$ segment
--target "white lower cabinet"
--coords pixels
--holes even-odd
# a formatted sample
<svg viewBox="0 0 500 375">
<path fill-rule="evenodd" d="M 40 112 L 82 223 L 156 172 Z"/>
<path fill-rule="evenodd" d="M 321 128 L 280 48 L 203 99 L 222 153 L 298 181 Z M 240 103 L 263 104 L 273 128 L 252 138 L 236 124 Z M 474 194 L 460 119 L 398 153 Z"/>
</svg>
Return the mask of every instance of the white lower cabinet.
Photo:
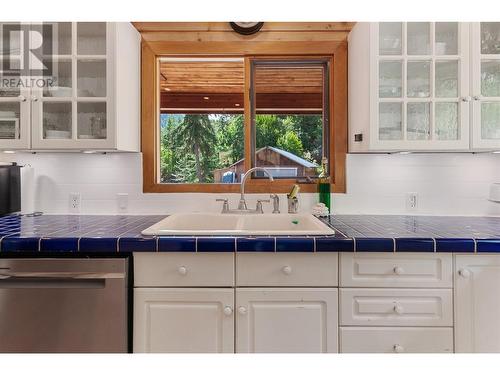
<svg viewBox="0 0 500 375">
<path fill-rule="evenodd" d="M 135 288 L 134 293 L 134 329 L 133 342 L 134 352 L 165 353 L 234 353 L 234 316 L 233 312 L 234 296 L 234 289 L 230 288 Z"/>
<path fill-rule="evenodd" d="M 472 254 L 474 255 L 456 255 L 455 263 L 455 347 L 457 352 L 500 352 L 500 256 L 493 255 Z"/>
<path fill-rule="evenodd" d="M 190 353 L 401 353 L 500 352 L 500 256 L 496 254 L 422 254 L 342 253 L 339 266 L 337 254 L 220 254 L 144 254 L 134 254 L 134 317 L 133 344 L 134 352 Z"/>
<path fill-rule="evenodd" d="M 340 330 L 340 351 L 343 353 L 449 353 L 453 352 L 453 328 L 403 327 L 342 327 Z"/>
<path fill-rule="evenodd" d="M 338 321 L 337 313 L 338 305 L 338 292 L 336 288 L 236 288 L 236 351 L 242 353 L 337 353 Z"/>
</svg>

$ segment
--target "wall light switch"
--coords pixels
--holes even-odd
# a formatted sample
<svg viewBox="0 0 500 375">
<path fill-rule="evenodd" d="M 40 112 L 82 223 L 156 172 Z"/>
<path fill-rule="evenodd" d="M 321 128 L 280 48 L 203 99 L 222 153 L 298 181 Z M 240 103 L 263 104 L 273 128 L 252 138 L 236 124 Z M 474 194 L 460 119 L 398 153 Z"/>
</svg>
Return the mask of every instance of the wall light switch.
<svg viewBox="0 0 500 375">
<path fill-rule="evenodd" d="M 117 195 L 117 199 L 118 207 L 119 211 L 126 211 L 128 208 L 128 193 L 118 193 Z"/>
</svg>

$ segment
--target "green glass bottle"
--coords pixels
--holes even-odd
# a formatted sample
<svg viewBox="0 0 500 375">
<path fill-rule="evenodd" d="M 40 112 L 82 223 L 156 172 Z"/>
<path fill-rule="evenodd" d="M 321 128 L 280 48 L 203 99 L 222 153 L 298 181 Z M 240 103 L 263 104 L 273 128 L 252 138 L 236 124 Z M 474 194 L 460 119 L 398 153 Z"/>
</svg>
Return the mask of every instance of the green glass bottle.
<svg viewBox="0 0 500 375">
<path fill-rule="evenodd" d="M 318 177 L 318 184 L 319 202 L 325 204 L 328 208 L 331 213 L 331 191 L 330 178 L 328 175 L 328 159 L 325 157 L 323 157 L 322 162 L 322 167 L 320 175 Z"/>
</svg>

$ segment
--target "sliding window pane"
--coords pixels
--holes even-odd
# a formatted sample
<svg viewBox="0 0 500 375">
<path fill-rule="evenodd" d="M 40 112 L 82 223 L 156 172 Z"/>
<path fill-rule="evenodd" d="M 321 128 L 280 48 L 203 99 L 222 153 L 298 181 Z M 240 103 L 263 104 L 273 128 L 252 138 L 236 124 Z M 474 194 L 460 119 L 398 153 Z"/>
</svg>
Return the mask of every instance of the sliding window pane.
<svg viewBox="0 0 500 375">
<path fill-rule="evenodd" d="M 160 99 L 160 151 L 159 155 L 160 165 L 160 183 L 239 183 L 245 170 L 244 149 L 244 71 L 243 58 L 162 58 L 160 62 L 160 73 L 159 77 Z"/>
<path fill-rule="evenodd" d="M 271 63 L 254 64 L 254 84 L 256 96 L 255 114 L 255 166 L 266 168 L 274 178 L 301 178 L 318 176 L 323 154 L 324 127 L 323 120 L 323 92 L 325 85 L 325 77 L 326 63 L 319 62 L 313 63 L 288 62 L 284 61 L 275 64 Z M 263 176 L 263 172 L 256 172 L 257 177 Z"/>
</svg>

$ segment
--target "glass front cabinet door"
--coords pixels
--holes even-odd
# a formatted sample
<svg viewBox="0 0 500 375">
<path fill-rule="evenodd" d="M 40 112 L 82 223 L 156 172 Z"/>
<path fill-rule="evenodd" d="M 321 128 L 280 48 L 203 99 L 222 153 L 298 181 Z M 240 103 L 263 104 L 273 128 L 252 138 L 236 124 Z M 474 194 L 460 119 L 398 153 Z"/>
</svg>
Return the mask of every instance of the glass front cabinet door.
<svg viewBox="0 0 500 375">
<path fill-rule="evenodd" d="M 371 149 L 378 150 L 463 150 L 469 148 L 469 111 L 471 99 L 469 95 L 469 24 L 454 22 L 389 22 L 387 23 L 371 23 L 370 28 L 371 63 L 370 70 L 370 97 Z"/>
<path fill-rule="evenodd" d="M 0 72 L 2 84 L 0 88 L 0 150 L 17 149 L 40 150 L 68 150 L 139 151 L 140 101 L 140 34 L 130 23 L 79 22 L 45 23 L 17 24 L 18 31 L 0 24 Z M 4 82 L 21 82 L 17 87 L 5 87 Z M 22 47 L 28 42 L 31 53 L 28 58 Z M 13 67 L 12 71 L 7 71 L 8 67 Z"/>
<path fill-rule="evenodd" d="M 20 35 L 16 30 L 20 29 L 21 23 L 0 23 L 0 122 L 0 149 L 9 150 L 22 149 L 29 148 L 30 144 L 30 93 L 29 89 L 18 84 L 21 75 L 18 68 L 21 60 Z"/>
<path fill-rule="evenodd" d="M 37 87 L 32 90 L 33 102 L 33 148 L 46 149 L 72 148 L 93 149 L 110 149 L 114 147 L 114 130 L 111 119 L 112 109 L 111 95 L 113 86 L 113 40 L 113 24 L 89 22 L 79 23 L 56 23 L 52 30 L 55 48 L 51 55 L 44 57 L 44 63 L 53 67 L 55 81 L 53 86 Z M 44 24 L 32 27 L 45 31 Z"/>
<path fill-rule="evenodd" d="M 472 68 L 473 96 L 472 109 L 474 125 L 472 137 L 473 149 L 500 149 L 500 22 L 484 22 L 472 24 Z"/>
</svg>

